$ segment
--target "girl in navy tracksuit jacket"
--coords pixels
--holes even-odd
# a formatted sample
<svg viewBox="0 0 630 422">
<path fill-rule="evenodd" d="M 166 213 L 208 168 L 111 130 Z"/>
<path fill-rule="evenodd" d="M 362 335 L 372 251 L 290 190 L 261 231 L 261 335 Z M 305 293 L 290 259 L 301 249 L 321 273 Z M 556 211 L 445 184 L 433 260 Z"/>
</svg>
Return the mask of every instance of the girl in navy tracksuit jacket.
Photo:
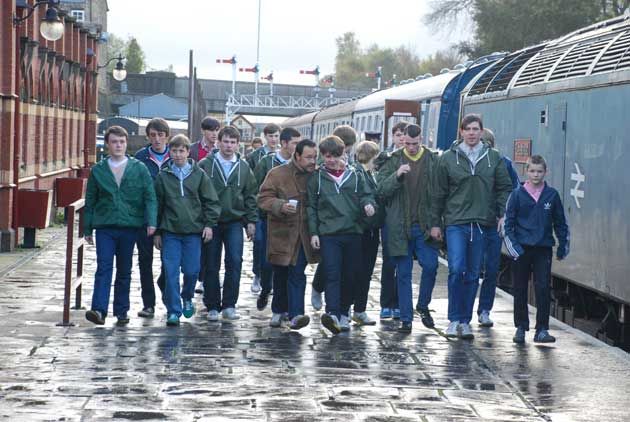
<svg viewBox="0 0 630 422">
<path fill-rule="evenodd" d="M 517 331 L 513 340 L 517 343 L 524 342 L 525 332 L 529 330 L 529 322 L 527 304 L 528 279 L 533 272 L 537 310 L 535 342 L 554 342 L 555 338 L 549 334 L 550 292 L 550 285 L 552 254 L 552 248 L 555 244 L 554 231 L 559 243 L 556 253 L 557 260 L 563 260 L 569 253 L 569 231 L 560 197 L 557 191 L 545 183 L 546 163 L 540 155 L 533 155 L 526 165 L 528 181 L 513 191 L 508 200 L 505 217 L 505 244 L 509 254 L 516 260 L 512 266 L 514 285 L 514 321 Z"/>
</svg>

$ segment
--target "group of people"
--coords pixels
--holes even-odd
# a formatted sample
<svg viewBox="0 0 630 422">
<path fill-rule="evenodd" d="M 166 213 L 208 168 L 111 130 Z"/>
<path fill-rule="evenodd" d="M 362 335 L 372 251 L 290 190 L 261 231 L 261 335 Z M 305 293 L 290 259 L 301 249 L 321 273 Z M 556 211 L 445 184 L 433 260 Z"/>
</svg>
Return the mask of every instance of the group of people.
<svg viewBox="0 0 630 422">
<path fill-rule="evenodd" d="M 417 260 L 422 270 L 415 309 L 426 328 L 436 327 L 429 308 L 437 274 L 439 250 L 445 246 L 448 256 L 448 323 L 444 336 L 473 339 L 471 322 L 482 270 L 484 275 L 477 310 L 479 325 L 490 327 L 502 243 L 513 258 L 515 342 L 522 343 L 528 330 L 527 287 L 533 271 L 538 311 L 534 342 L 555 342 L 549 331 L 550 275 L 554 231 L 558 240 L 557 259 L 569 255 L 568 228 L 558 193 L 544 182 L 546 163 L 542 157 L 533 155 L 525 166 L 527 181 L 521 185 L 510 161 L 494 148 L 494 137 L 477 115 L 466 115 L 461 122 L 458 138 L 446 152 L 435 152 L 421 144 L 421 127 L 401 121 L 392 128 L 392 149 L 383 152 L 375 141 L 358 141 L 353 127 L 342 125 L 317 143 L 301 137 L 297 129 L 269 124 L 263 130 L 265 143 L 243 159 L 239 153 L 240 132 L 207 116 L 202 122 L 203 139 L 192 144 L 184 134 L 169 138 L 169 127 L 162 118 L 151 119 L 145 130 L 150 143 L 130 158 L 126 153 L 128 135 L 122 127 L 111 126 L 104 135 L 109 155 L 93 167 L 87 186 L 84 231 L 87 241 L 96 243 L 97 265 L 91 310 L 86 313 L 87 320 L 103 325 L 107 315 L 115 255 L 116 265 L 113 312 L 120 326 L 129 322 L 129 297 L 133 249 L 137 243 L 143 305 L 138 315 L 149 319 L 155 315 L 156 299 L 152 269 L 154 247 L 160 250 L 162 269 L 157 281 L 167 313 L 167 326 L 178 326 L 182 315 L 188 319 L 196 313 L 193 298 L 198 279 L 203 285 L 203 299 L 209 321 L 238 319 L 237 305 L 243 258 L 243 232 L 254 242 L 252 291 L 257 294 L 257 309 L 265 310 L 272 292 L 270 327 L 280 327 L 287 319 L 289 328 L 298 330 L 311 322 L 305 310 L 306 266 L 318 263 L 311 290 L 311 303 L 317 311 L 326 303 L 320 323 L 333 334 L 349 330 L 351 321 L 358 325 L 375 325 L 366 312 L 369 289 L 380 244 L 382 251 L 380 319 L 400 319 L 399 332 L 411 333 L 414 316 L 412 284 L 413 260 Z M 224 257 L 224 280 L 219 279 L 222 253 Z"/>
</svg>

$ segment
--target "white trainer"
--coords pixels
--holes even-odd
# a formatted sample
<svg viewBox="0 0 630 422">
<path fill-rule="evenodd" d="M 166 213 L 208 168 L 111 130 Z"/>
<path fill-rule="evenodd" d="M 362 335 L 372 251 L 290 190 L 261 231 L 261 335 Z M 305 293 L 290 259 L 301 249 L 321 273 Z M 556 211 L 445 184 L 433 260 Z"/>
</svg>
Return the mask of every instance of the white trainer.
<svg viewBox="0 0 630 422">
<path fill-rule="evenodd" d="M 448 326 L 444 333 L 446 337 L 453 338 L 457 337 L 458 336 L 459 326 L 459 321 L 451 321 Z"/>
<path fill-rule="evenodd" d="M 490 318 L 489 316 L 490 312 L 488 311 L 482 311 L 479 315 L 478 317 L 478 321 L 481 327 L 492 327 L 494 323 L 493 322 Z"/>
<path fill-rule="evenodd" d="M 474 337 L 470 324 L 466 323 L 461 323 L 459 327 L 460 327 L 459 338 L 469 340 L 474 339 Z"/>
<path fill-rule="evenodd" d="M 215 322 L 219 320 L 219 312 L 215 310 L 211 310 L 208 312 L 207 319 L 208 321 Z"/>
<path fill-rule="evenodd" d="M 375 325 L 376 321 L 371 319 L 367 314 L 366 312 L 359 312 L 361 313 L 354 312 L 353 315 L 352 319 L 356 324 L 360 326 L 365 325 Z"/>
<path fill-rule="evenodd" d="M 319 292 L 312 288 L 311 293 L 311 304 L 313 308 L 317 311 L 321 310 L 323 306 L 322 295 L 323 294 Z"/>
<path fill-rule="evenodd" d="M 235 308 L 227 308 L 222 311 L 222 318 L 228 320 L 236 320 L 240 319 L 240 315 L 236 312 Z"/>
<path fill-rule="evenodd" d="M 276 328 L 281 327 L 283 314 L 279 313 L 273 313 L 271 319 L 269 323 L 270 327 Z"/>
<path fill-rule="evenodd" d="M 340 316 L 339 325 L 342 332 L 346 332 L 350 330 L 350 320 L 347 315 L 342 315 Z"/>
<path fill-rule="evenodd" d="M 257 275 L 255 275 L 253 281 L 251 285 L 251 292 L 256 294 L 260 292 L 262 288 L 261 285 L 261 280 L 259 276 Z"/>
</svg>

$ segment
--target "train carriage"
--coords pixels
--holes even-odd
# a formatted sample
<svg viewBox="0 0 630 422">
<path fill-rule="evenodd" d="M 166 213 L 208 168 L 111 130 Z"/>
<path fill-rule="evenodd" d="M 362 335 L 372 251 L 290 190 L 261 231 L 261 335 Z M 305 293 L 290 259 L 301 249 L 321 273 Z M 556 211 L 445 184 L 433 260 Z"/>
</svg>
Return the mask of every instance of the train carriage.
<svg viewBox="0 0 630 422">
<path fill-rule="evenodd" d="M 549 166 L 548 182 L 559 191 L 564 203 L 571 230 L 571 259 L 553 264 L 557 297 L 566 296 L 571 316 L 607 315 L 598 330 L 609 331 L 611 322 L 617 332 L 621 323 L 628 342 L 630 293 L 628 252 L 630 248 L 630 200 L 627 194 L 630 189 L 630 182 L 625 173 L 630 157 L 628 138 L 630 131 L 630 20 L 625 17 L 610 20 L 575 32 L 559 39 L 512 54 L 509 60 L 498 62 L 466 87 L 462 113 L 481 113 L 485 125 L 494 131 L 498 149 L 513 159 L 519 172 L 524 175 L 524 163 L 531 154 L 539 154 L 545 157 Z"/>
</svg>

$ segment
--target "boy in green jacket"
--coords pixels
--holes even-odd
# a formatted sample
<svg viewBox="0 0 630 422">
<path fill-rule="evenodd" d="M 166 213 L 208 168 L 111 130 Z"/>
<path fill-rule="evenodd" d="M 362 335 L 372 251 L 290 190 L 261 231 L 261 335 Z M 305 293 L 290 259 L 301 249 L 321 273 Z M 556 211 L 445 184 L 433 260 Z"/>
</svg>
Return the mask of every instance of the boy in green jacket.
<svg viewBox="0 0 630 422">
<path fill-rule="evenodd" d="M 257 184 L 253 173 L 248 165 L 237 152 L 239 146 L 240 136 L 239 130 L 232 126 L 226 126 L 219 131 L 219 151 L 203 159 L 199 164 L 209 177 L 216 191 L 222 208 L 217 225 L 213 228 L 213 237 L 209 244 L 204 279 L 204 304 L 208 307 L 208 321 L 218 321 L 220 310 L 225 321 L 240 319 L 235 308 L 238 298 L 243 255 L 243 227 L 246 227 L 247 235 L 250 240 L 254 237 L 257 218 L 256 205 Z M 222 250 L 225 245 L 225 273 L 222 293 L 219 278 Z"/>
<path fill-rule="evenodd" d="M 435 240 L 442 240 L 443 235 L 440 226 L 444 225 L 447 244 L 449 273 L 448 278 L 448 318 L 450 322 L 445 334 L 447 337 L 474 338 L 470 325 L 476 293 L 479 285 L 479 276 L 484 249 L 483 244 L 483 233 L 488 230 L 495 230 L 504 218 L 506 202 L 512 187 L 512 183 L 502 156 L 497 150 L 489 147 L 481 142 L 483 123 L 478 115 L 471 114 L 464 117 L 460 125 L 460 135 L 462 140 L 454 143 L 451 148 L 440 156 L 435 170 L 431 206 L 431 218 L 432 222 L 431 235 Z"/>
<path fill-rule="evenodd" d="M 156 227 L 156 214 L 157 210 L 155 192 L 152 179 L 148 169 L 142 162 L 126 155 L 128 135 L 125 129 L 119 126 L 111 126 L 104 136 L 109 155 L 93 167 L 88 180 L 85 200 L 84 221 L 84 233 L 86 241 L 90 244 L 94 243 L 92 235 L 95 229 L 97 263 L 91 309 L 86 312 L 86 320 L 102 326 L 107 315 L 112 279 L 114 255 L 116 257 L 116 276 L 113 311 L 118 320 L 118 325 L 128 324 L 129 297 L 133 251 L 137 235 L 137 231 L 147 223 L 147 236 L 153 235 Z"/>
<path fill-rule="evenodd" d="M 186 136 L 181 134 L 172 138 L 169 144 L 171 163 L 158 174 L 155 181 L 155 186 L 158 204 L 158 233 L 154 237 L 155 246 L 162 251 L 162 261 L 165 272 L 166 283 L 165 288 L 165 301 L 168 313 L 167 326 L 177 326 L 182 313 L 187 318 L 193 317 L 195 311 L 193 303 L 194 290 L 200 267 L 201 241 L 209 242 L 213 235 L 212 227 L 216 225 L 221 209 L 216 192 L 208 177 L 189 156 L 190 152 L 190 142 Z M 180 269 L 185 280 L 180 294 Z"/>
<path fill-rule="evenodd" d="M 334 334 L 349 330 L 348 310 L 352 302 L 358 268 L 361 263 L 361 237 L 363 233 L 363 215 L 370 217 L 375 214 L 375 200 L 362 175 L 346 163 L 342 157 L 344 153 L 344 143 L 338 136 L 330 135 L 320 142 L 319 149 L 325 163 L 310 176 L 307 186 L 307 216 L 312 248 L 321 250 L 323 273 L 325 280 L 326 312 L 321 319 L 322 324 Z"/>
</svg>

